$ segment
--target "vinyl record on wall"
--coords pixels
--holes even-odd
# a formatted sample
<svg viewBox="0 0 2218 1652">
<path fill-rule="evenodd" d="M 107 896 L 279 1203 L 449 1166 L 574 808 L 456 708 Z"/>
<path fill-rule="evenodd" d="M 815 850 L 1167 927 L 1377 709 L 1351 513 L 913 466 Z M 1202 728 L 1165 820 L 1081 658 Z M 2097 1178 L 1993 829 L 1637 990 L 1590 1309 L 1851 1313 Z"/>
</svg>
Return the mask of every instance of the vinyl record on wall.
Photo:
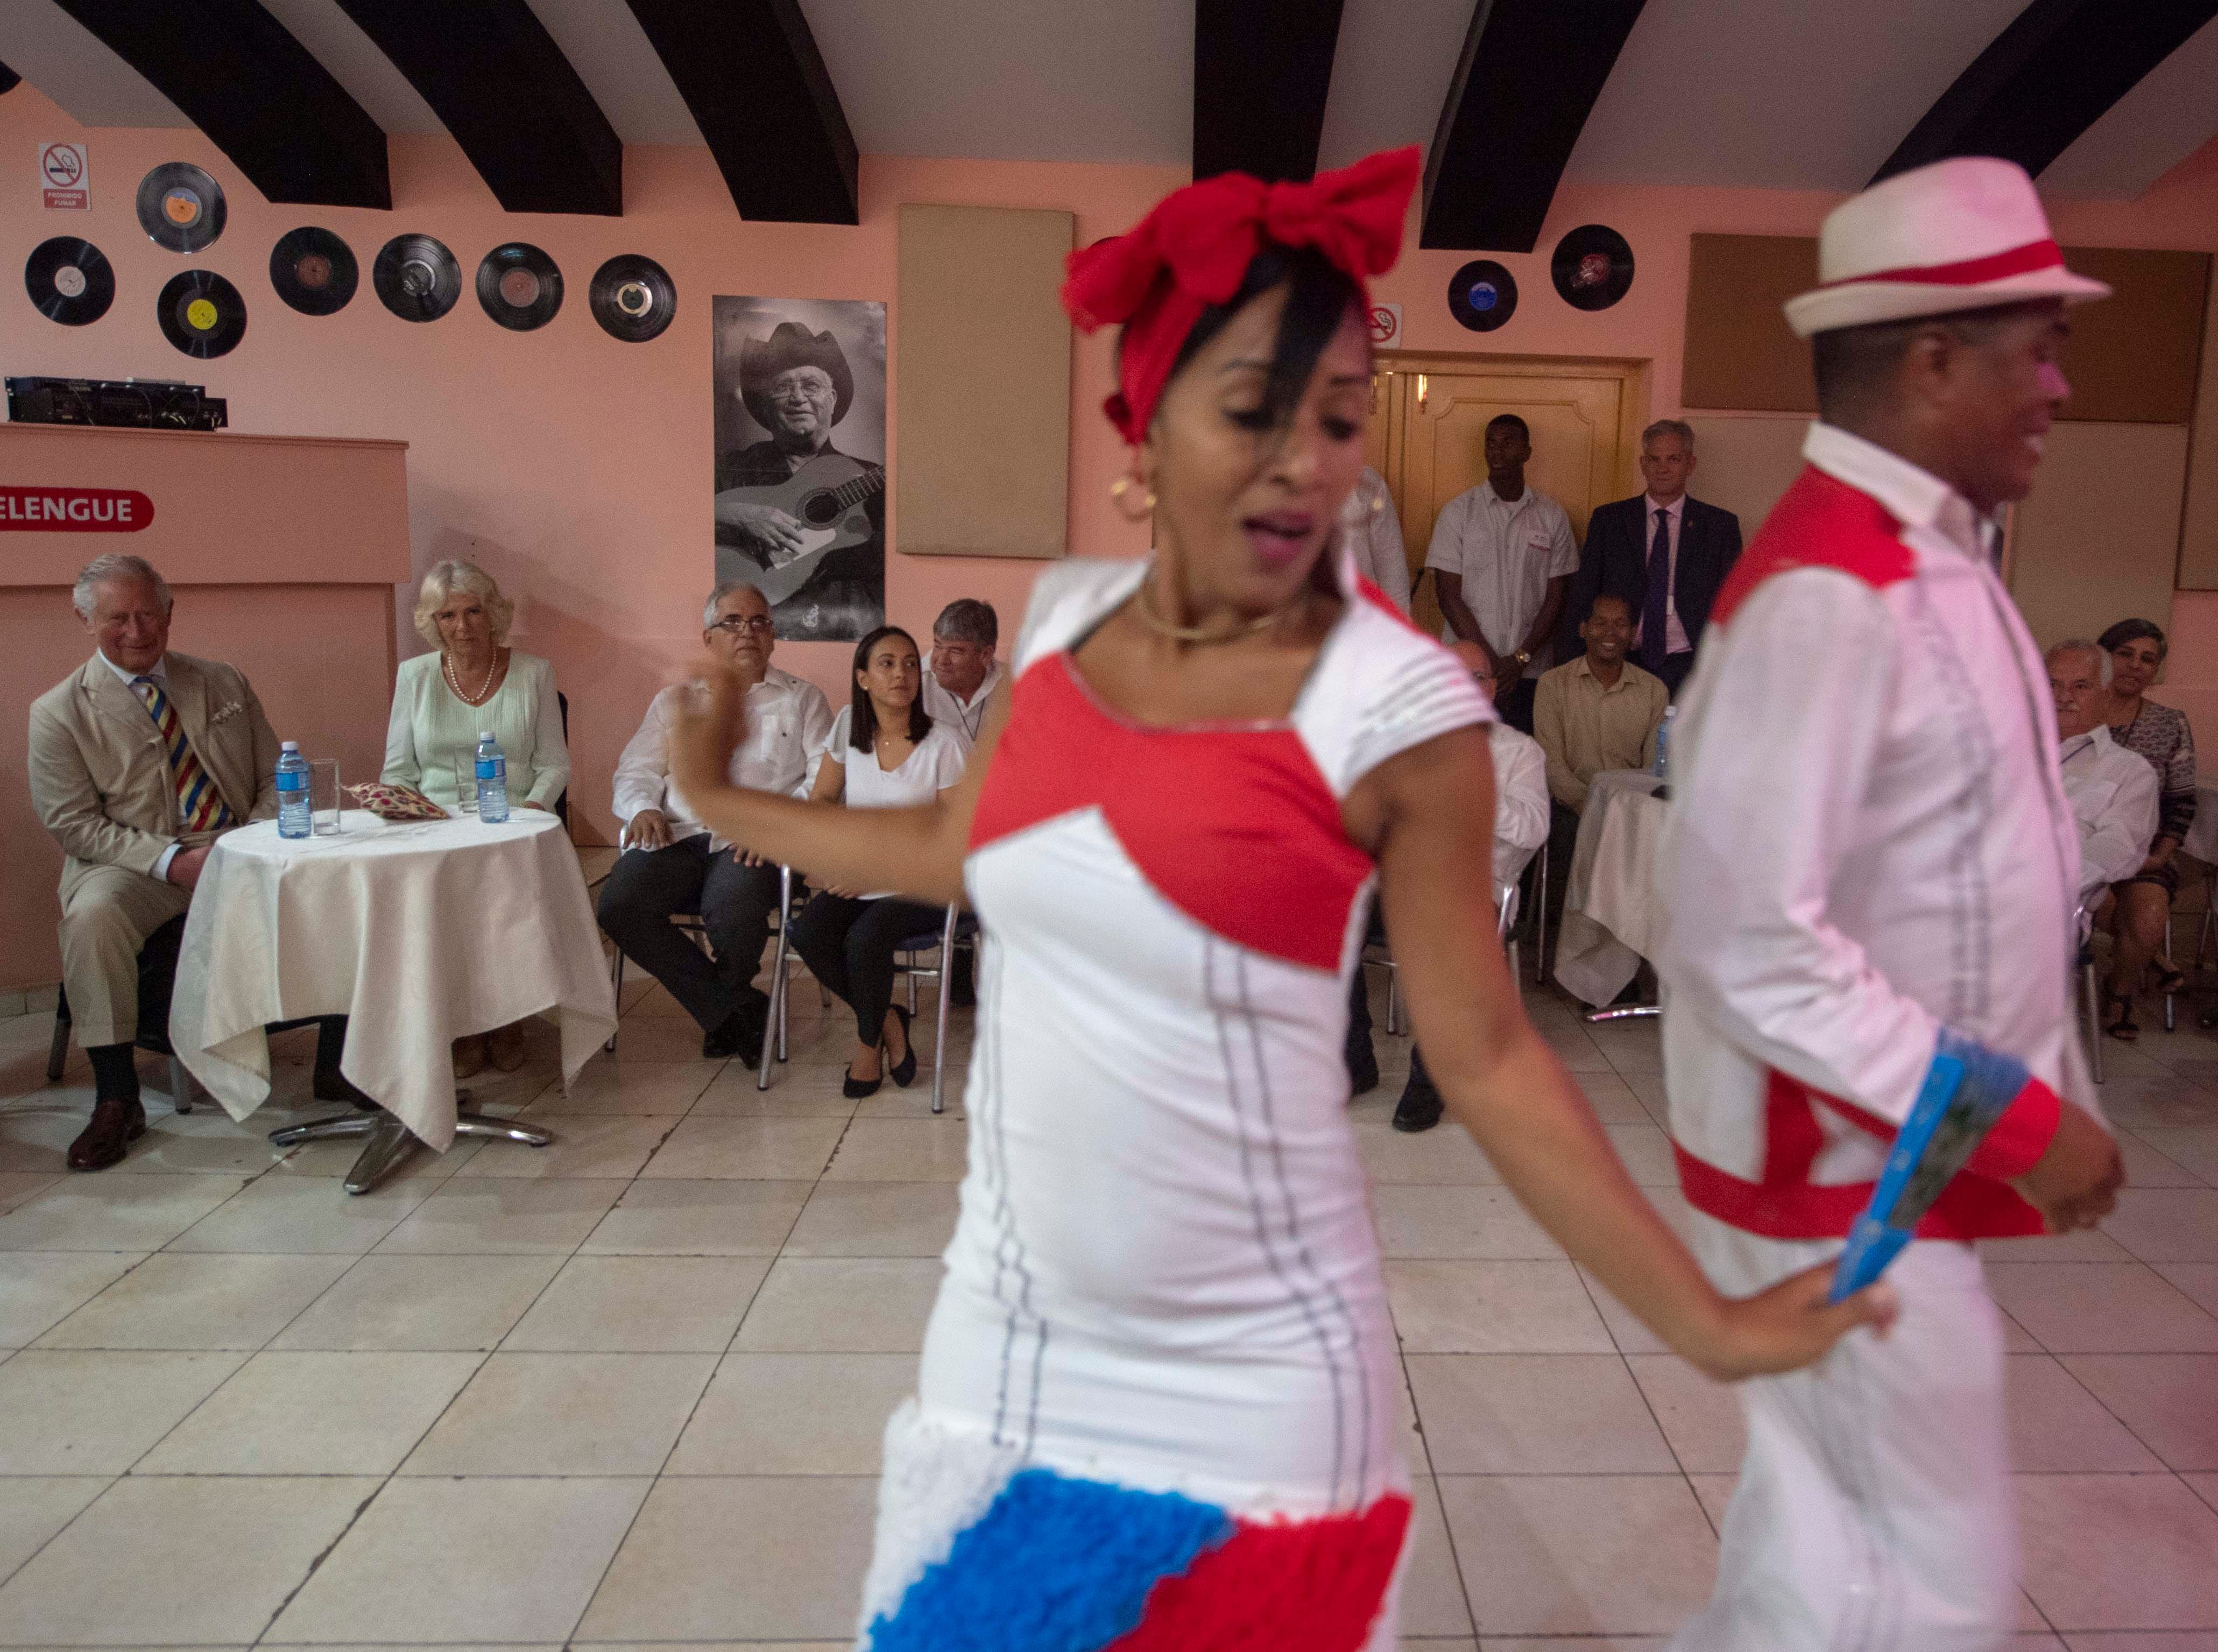
<svg viewBox="0 0 2218 1652">
<path fill-rule="evenodd" d="M 179 253 L 195 252 L 216 241 L 227 221 L 225 193 L 204 169 L 188 163 L 173 162 L 158 165 L 143 177 L 135 198 L 136 215 L 146 232 L 159 244 Z"/>
<path fill-rule="evenodd" d="M 446 315 L 458 300 L 462 292 L 459 267 L 451 252 L 434 237 L 406 232 L 386 242 L 373 265 L 373 288 L 389 311 L 405 320 L 427 323 Z"/>
<path fill-rule="evenodd" d="M 478 298 L 488 315 L 502 326 L 517 331 L 535 330 L 552 319 L 562 302 L 563 285 L 559 268 L 543 251 L 529 244 L 510 243 L 496 248 L 487 255 L 478 268 L 475 282 Z"/>
<path fill-rule="evenodd" d="M 73 237 L 58 237 L 41 243 L 31 252 L 25 266 L 25 282 L 32 302 L 43 316 L 65 325 L 83 325 L 98 319 L 110 307 L 115 293 L 112 266 L 96 245 Z"/>
<path fill-rule="evenodd" d="M 1574 307 L 1590 312 L 1609 308 L 1624 297 L 1633 282 L 1636 265 L 1630 246 L 1620 234 L 1605 226 L 1591 223 L 1570 231 L 1559 241 L 1552 257 L 1552 281 L 1559 294 Z"/>
<path fill-rule="evenodd" d="M 176 275 L 164 287 L 158 300 L 158 320 L 165 337 L 181 351 L 200 359 L 226 355 L 243 338 L 247 319 L 244 300 L 233 284 L 211 270 L 190 269 Z"/>
<path fill-rule="evenodd" d="M 588 303 L 595 319 L 610 336 L 625 342 L 645 342 L 659 336 L 674 318 L 676 297 L 674 283 L 660 265 L 641 255 L 620 255 L 607 261 L 596 272 L 589 287 Z"/>
<path fill-rule="evenodd" d="M 344 307 L 356 292 L 359 277 L 358 263 L 347 243 L 336 233 L 317 226 L 301 226 L 288 232 L 276 242 L 270 257 L 270 278 L 281 300 L 294 310 L 312 316 L 328 316 Z"/>
<path fill-rule="evenodd" d="M 1503 265 L 1490 260 L 1475 260 L 1460 267 L 1450 281 L 1447 294 L 1449 307 L 1460 325 L 1473 331 L 1490 331 L 1502 326 L 1515 312 L 1518 294 L 1515 279 Z"/>
</svg>

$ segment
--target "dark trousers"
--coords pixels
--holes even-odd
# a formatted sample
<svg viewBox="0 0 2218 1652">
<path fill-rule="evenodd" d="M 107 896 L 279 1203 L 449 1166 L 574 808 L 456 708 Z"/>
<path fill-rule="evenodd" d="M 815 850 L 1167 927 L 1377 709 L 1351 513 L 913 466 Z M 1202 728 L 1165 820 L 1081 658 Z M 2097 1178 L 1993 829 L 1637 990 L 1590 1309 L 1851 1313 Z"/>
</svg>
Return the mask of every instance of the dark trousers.
<svg viewBox="0 0 2218 1652">
<path fill-rule="evenodd" d="M 659 850 L 629 850 L 620 856 L 601 892 L 598 921 L 627 957 L 648 971 L 707 1032 L 715 1030 L 745 999 L 767 999 L 753 985 L 780 894 L 780 871 L 775 864 L 748 866 L 739 862 L 728 848 L 711 852 L 709 835 L 697 834 Z M 713 962 L 669 919 L 674 915 L 699 913 L 716 955 Z"/>
<path fill-rule="evenodd" d="M 1552 801 L 1550 835 L 1548 844 L 1548 887 L 1542 895 L 1552 925 L 1559 925 L 1566 898 L 1567 888 L 1581 815 L 1559 801 Z"/>
<path fill-rule="evenodd" d="M 1659 666 L 1647 667 L 1664 682 L 1670 699 L 1676 702 L 1686 680 L 1690 674 L 1695 660 L 1694 652 L 1689 650 L 1667 655 Z"/>
<path fill-rule="evenodd" d="M 1537 668 L 1528 666 L 1524 676 L 1511 688 L 1497 695 L 1495 703 L 1497 713 L 1502 721 L 1519 732 L 1531 735 L 1534 727 L 1534 703 L 1537 683 Z"/>
<path fill-rule="evenodd" d="M 795 924 L 793 944 L 820 982 L 852 1007 L 856 1018 L 859 1043 L 878 1043 L 892 996 L 895 952 L 906 940 L 929 933 L 936 944 L 944 919 L 944 909 L 895 897 L 861 900 L 821 892 L 813 896 Z"/>
</svg>

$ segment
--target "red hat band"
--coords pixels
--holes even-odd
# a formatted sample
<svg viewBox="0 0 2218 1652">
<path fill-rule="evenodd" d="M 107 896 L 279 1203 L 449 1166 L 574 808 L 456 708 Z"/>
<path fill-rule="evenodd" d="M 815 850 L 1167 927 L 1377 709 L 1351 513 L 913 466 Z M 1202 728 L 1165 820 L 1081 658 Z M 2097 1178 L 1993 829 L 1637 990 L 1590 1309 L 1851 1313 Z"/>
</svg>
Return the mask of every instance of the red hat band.
<svg viewBox="0 0 2218 1652">
<path fill-rule="evenodd" d="M 2053 239 L 2043 239 L 1984 257 L 1938 265 L 1906 267 L 1867 273 L 1821 283 L 1818 291 L 1868 282 L 1894 282 L 1958 286 L 1972 286 L 2041 269 L 2064 269 L 2065 262 L 2060 246 Z"/>
</svg>

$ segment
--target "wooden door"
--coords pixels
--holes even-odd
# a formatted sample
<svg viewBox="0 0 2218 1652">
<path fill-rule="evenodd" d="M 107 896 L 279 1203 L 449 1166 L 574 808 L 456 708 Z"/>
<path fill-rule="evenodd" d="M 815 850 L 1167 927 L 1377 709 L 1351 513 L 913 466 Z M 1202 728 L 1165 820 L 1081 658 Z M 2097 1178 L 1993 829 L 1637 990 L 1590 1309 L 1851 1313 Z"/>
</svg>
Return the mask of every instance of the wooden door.
<svg viewBox="0 0 2218 1652">
<path fill-rule="evenodd" d="M 1436 632 L 1442 622 L 1430 579 L 1419 580 L 1434 523 L 1448 501 L 1485 480 L 1483 434 L 1489 421 L 1505 411 L 1524 418 L 1532 433 L 1533 455 L 1527 467 L 1527 482 L 1560 501 L 1582 541 L 1593 507 L 1636 491 L 1638 438 L 1645 405 L 1645 366 L 1633 362 L 1436 356 L 1383 355 L 1373 381 L 1374 414 L 1366 441 L 1366 458 L 1386 480 L 1402 523 L 1413 581 L 1413 616 L 1421 627 Z"/>
</svg>

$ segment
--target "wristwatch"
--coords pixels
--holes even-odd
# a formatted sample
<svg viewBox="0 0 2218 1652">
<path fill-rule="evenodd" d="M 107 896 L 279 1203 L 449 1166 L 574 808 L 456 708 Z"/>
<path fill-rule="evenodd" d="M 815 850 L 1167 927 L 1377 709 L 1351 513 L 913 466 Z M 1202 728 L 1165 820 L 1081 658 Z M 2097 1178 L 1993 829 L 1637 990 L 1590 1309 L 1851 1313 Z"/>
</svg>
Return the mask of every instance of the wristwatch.
<svg viewBox="0 0 2218 1652">
<path fill-rule="evenodd" d="M 1530 650 L 1520 649 L 1512 657 L 1520 665 L 1527 665 L 1531 663 L 1533 656 Z"/>
</svg>

